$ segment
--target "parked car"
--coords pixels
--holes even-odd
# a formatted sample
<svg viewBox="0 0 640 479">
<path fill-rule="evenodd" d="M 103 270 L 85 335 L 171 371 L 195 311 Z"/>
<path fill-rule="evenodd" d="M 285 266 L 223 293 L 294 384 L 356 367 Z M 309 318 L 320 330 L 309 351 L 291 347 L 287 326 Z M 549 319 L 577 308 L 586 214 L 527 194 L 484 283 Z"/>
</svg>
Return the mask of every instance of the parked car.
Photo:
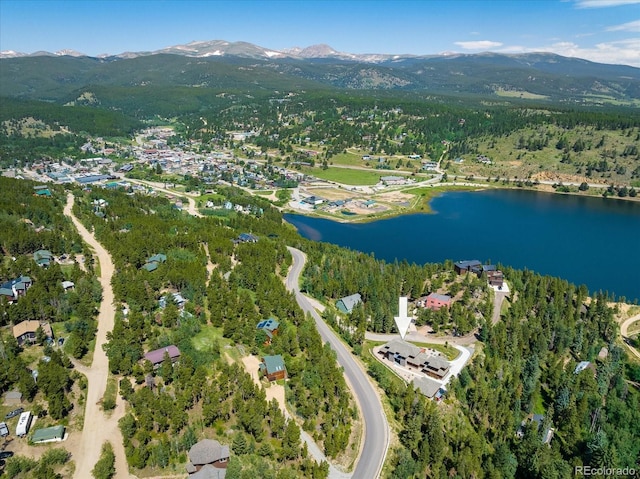
<svg viewBox="0 0 640 479">
<path fill-rule="evenodd" d="M 9 419 L 19 415 L 24 411 L 24 408 L 21 407 L 14 410 L 13 410 L 6 414 L 5 419 Z"/>
<path fill-rule="evenodd" d="M 11 451 L 2 451 L 4 452 L 0 452 L 0 459 L 4 459 L 12 457 L 15 454 Z"/>
</svg>

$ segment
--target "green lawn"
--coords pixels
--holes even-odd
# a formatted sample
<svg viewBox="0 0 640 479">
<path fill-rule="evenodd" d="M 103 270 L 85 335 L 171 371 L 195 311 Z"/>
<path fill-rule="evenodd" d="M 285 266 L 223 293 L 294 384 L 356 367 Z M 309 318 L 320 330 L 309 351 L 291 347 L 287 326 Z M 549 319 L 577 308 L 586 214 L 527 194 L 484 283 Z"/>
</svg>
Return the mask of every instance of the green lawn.
<svg viewBox="0 0 640 479">
<path fill-rule="evenodd" d="M 204 326 L 201 331 L 192 338 L 192 342 L 195 349 L 199 351 L 209 351 L 217 342 L 221 342 L 223 339 L 222 333 L 222 329 L 211 326 Z"/>
<path fill-rule="evenodd" d="M 382 176 L 391 174 L 390 170 L 377 170 L 371 171 L 341 168 L 329 168 L 325 170 L 318 168 L 304 168 L 303 171 L 308 174 L 324 180 L 333 181 L 349 185 L 373 185 L 377 184 Z"/>
<path fill-rule="evenodd" d="M 422 348 L 430 348 L 435 350 L 439 352 L 445 356 L 449 361 L 453 361 L 461 353 L 457 349 L 450 345 L 427 343 L 416 342 L 410 341 L 410 343 Z"/>
</svg>

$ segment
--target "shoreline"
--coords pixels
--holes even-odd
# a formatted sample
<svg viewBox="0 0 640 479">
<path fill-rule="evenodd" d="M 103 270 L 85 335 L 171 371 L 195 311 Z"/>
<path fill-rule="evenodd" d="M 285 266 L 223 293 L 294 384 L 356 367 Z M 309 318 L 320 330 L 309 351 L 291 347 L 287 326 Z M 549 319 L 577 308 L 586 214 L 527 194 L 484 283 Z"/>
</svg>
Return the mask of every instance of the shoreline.
<svg viewBox="0 0 640 479">
<path fill-rule="evenodd" d="M 357 224 L 362 224 L 414 214 L 438 214 L 430 208 L 432 200 L 447 193 L 465 191 L 471 192 L 491 190 L 506 190 L 529 191 L 540 193 L 608 200 L 615 200 L 629 202 L 640 202 L 640 195 L 635 197 L 625 196 L 627 197 L 611 196 L 603 197 L 601 193 L 592 195 L 587 192 L 557 191 L 551 185 L 541 184 L 532 187 L 500 184 L 496 185 L 485 183 L 475 185 L 469 182 L 461 183 L 434 184 L 430 186 L 414 186 L 403 189 L 392 190 L 414 195 L 414 199 L 411 206 L 397 210 L 393 208 L 380 213 L 356 214 L 344 217 L 322 212 L 315 209 L 311 210 L 286 207 L 281 210 L 284 214 L 293 214 L 323 219 L 346 224 L 352 223 Z M 431 191 L 434 193 L 424 198 L 420 195 L 407 191 L 421 189 L 427 192 Z M 597 188 L 598 191 L 604 191 L 607 187 Z"/>
</svg>

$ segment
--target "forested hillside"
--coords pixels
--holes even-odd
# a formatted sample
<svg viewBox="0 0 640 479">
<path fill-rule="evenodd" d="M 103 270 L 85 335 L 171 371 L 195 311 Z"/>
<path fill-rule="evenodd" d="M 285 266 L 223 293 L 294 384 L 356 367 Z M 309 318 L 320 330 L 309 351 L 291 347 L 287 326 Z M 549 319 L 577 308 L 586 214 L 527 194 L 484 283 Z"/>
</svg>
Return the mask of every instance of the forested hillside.
<svg viewBox="0 0 640 479">
<path fill-rule="evenodd" d="M 573 478 L 575 466 L 637 468 L 640 457 L 640 397 L 637 385 L 640 378 L 640 367 L 629 359 L 617 338 L 618 326 L 614 319 L 615 308 L 602 293 L 589 298 L 587 290 L 559 279 L 505 268 L 513 299 L 499 322 L 491 326 L 491 302 L 470 302 L 485 289 L 470 275 L 458 282 L 451 264 L 418 266 L 405 263 L 388 264 L 365 255 L 326 245 L 318 245 L 312 248 L 302 288 L 318 298 L 331 304 L 341 297 L 356 292 L 362 293 L 363 303 L 347 316 L 330 309 L 325 315 L 369 365 L 370 373 L 386 392 L 396 417 L 401 423 L 399 437 L 402 447 L 396 450 L 390 478 L 420 477 Z M 476 344 L 477 353 L 469 366 L 451 384 L 448 398 L 439 406 L 416 393 L 370 356 L 370 344 L 364 341 L 365 330 L 388 331 L 395 329 L 392 321 L 398 294 L 415 298 L 434 290 L 460 294 L 462 307 L 426 315 L 427 323 L 437 330 L 436 318 L 445 315 L 446 331 L 461 335 L 474 330 L 480 342 Z M 579 361 L 590 361 L 594 367 L 575 372 Z M 543 418 L 539 425 L 529 420 L 534 413 Z M 552 439 L 547 444 L 547 433 L 553 429 Z"/>
<path fill-rule="evenodd" d="M 100 190 L 80 196 L 75 212 L 94 227 L 97 235 L 113 255 L 118 274 L 114 277 L 114 293 L 127 314 L 118 313 L 107 349 L 111 372 L 122 377 L 119 389 L 132 407 L 121 423 L 129 463 L 133 468 L 164 467 L 184 461 L 184 452 L 203 434 L 231 444 L 233 453 L 228 471 L 260 471 L 260 477 L 291 477 L 323 477 L 325 466 L 315 466 L 300 447 L 300 430 L 293 420 L 285 420 L 276 403 L 267 404 L 263 391 L 255 386 L 248 373 L 236 362 L 239 351 L 260 355 L 282 354 L 289 378 L 286 384 L 287 400 L 307 431 L 315 437 L 329 457 L 335 457 L 346 449 L 356 412 L 333 353 L 323 346 L 312 322 L 301 313 L 291 295 L 285 291 L 281 276 L 291 261 L 280 236 L 293 236 L 293 231 L 282 224 L 281 214 L 266 205 L 261 218 L 242 217 L 225 224 L 222 219 L 189 217 L 173 208 L 167 199 Z M 144 352 L 174 343 L 182 353 L 180 364 L 172 369 L 170 361 L 154 371 L 141 361 Z M 281 324 L 278 334 L 268 346 L 255 327 L 260 320 L 274 316 Z M 177 291 L 187 300 L 183 311 L 170 300 L 164 308 L 158 306 L 159 298 Z M 142 268 L 148 258 L 161 252 L 168 259 L 152 272 Z M 257 243 L 235 244 L 233 240 L 248 230 L 259 236 Z M 94 199 L 105 199 L 104 219 L 91 213 Z M 209 281 L 206 268 L 209 258 L 214 267 Z M 280 468 L 286 463 L 288 474 Z"/>
</svg>

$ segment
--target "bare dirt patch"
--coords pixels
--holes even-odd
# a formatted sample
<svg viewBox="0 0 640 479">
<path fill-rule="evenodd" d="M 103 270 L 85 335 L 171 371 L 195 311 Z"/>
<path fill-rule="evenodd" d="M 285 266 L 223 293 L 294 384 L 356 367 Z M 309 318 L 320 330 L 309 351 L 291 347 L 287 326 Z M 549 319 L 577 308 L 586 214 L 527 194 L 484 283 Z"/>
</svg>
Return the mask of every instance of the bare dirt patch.
<svg viewBox="0 0 640 479">
<path fill-rule="evenodd" d="M 376 199 L 389 202 L 396 203 L 401 203 L 411 201 L 415 196 L 408 193 L 404 193 L 399 191 L 391 191 L 389 192 L 383 193 L 376 195 Z"/>
</svg>

